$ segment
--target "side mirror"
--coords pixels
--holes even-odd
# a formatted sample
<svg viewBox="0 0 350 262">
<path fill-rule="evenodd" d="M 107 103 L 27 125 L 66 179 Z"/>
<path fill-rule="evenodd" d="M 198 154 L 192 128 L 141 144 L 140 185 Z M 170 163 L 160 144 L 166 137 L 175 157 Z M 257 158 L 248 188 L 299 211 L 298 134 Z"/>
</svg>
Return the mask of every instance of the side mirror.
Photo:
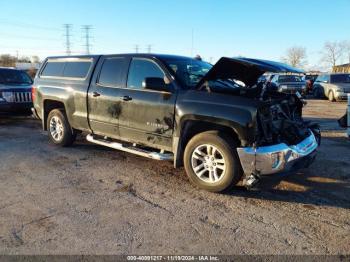
<svg viewBox="0 0 350 262">
<path fill-rule="evenodd" d="M 148 77 L 147 79 L 146 77 L 142 83 L 142 87 L 145 89 L 153 90 L 158 91 L 168 91 L 168 89 L 165 82 L 163 78 L 152 77 Z"/>
</svg>

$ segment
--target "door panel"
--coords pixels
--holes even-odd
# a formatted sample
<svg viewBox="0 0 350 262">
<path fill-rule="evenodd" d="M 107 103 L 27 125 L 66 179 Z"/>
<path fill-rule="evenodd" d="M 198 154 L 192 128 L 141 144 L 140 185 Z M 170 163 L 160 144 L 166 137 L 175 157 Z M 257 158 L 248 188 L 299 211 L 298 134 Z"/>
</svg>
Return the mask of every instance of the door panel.
<svg viewBox="0 0 350 262">
<path fill-rule="evenodd" d="M 126 101 L 123 102 L 123 106 L 124 114 L 128 121 L 120 124 L 119 127 L 120 136 L 126 138 L 131 141 L 140 143 L 162 149 L 165 148 L 170 150 L 172 145 L 172 134 L 174 126 L 174 115 L 176 95 L 171 93 L 156 92 L 141 90 L 124 89 L 122 96 L 127 96 L 132 98 L 132 100 Z"/>
<path fill-rule="evenodd" d="M 92 81 L 88 94 L 88 107 L 90 128 L 94 133 L 114 138 L 119 138 L 119 124 L 128 125 L 128 120 L 124 115 L 122 94 L 125 87 L 128 67 L 129 62 L 129 58 L 121 57 L 106 56 L 102 60 L 100 64 L 96 69 L 98 73 Z"/>
<path fill-rule="evenodd" d="M 172 137 L 176 97 L 176 93 L 172 87 L 172 84 L 167 84 L 169 92 L 156 91 L 143 89 L 142 84 L 143 80 L 147 77 L 161 77 L 167 80 L 167 72 L 163 70 L 159 64 L 152 60 L 143 58 L 133 58 L 130 64 L 127 84 L 127 88 L 123 89 L 122 95 L 131 98 L 127 101 L 123 101 L 123 109 L 128 120 L 129 121 L 119 124 L 120 135 L 130 140 L 150 146 L 163 149 L 171 149 L 172 143 Z"/>
</svg>

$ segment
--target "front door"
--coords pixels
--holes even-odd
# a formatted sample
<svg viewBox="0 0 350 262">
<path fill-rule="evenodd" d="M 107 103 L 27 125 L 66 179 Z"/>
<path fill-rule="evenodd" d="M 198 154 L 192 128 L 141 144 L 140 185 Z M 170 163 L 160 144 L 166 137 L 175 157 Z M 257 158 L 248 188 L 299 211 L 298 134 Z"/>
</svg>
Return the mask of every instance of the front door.
<svg viewBox="0 0 350 262">
<path fill-rule="evenodd" d="M 170 150 L 172 145 L 172 136 L 174 125 L 174 116 L 176 97 L 176 93 L 171 83 L 167 85 L 170 89 L 167 91 L 158 91 L 143 89 L 142 82 L 148 77 L 153 77 L 164 78 L 168 82 L 169 77 L 157 62 L 148 58 L 135 57 L 131 60 L 128 75 L 126 88 L 122 90 L 121 95 L 124 99 L 122 104 L 124 116 L 128 121 L 119 124 L 120 137 L 126 138 L 130 141 L 162 149 Z"/>
</svg>

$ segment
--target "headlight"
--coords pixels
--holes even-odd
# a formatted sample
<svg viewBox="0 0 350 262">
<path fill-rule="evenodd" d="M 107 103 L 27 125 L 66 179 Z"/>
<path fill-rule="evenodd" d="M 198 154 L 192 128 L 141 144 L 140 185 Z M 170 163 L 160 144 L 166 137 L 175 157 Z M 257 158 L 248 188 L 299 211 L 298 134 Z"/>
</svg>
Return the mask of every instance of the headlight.
<svg viewBox="0 0 350 262">
<path fill-rule="evenodd" d="M 281 90 L 287 90 L 288 88 L 288 86 L 286 85 L 281 85 L 279 88 L 279 90 L 283 91 Z"/>
<path fill-rule="evenodd" d="M 2 92 L 2 97 L 5 101 L 9 102 L 13 102 L 14 100 L 13 92 Z"/>
<path fill-rule="evenodd" d="M 341 88 L 338 87 L 334 90 L 337 92 L 343 92 L 345 91 Z"/>
</svg>

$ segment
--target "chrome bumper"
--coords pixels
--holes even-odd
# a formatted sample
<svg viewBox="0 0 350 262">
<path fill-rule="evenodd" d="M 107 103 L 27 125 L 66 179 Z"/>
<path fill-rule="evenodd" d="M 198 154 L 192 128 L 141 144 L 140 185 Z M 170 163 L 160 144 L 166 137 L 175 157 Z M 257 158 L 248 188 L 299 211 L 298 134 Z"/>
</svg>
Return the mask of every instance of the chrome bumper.
<svg viewBox="0 0 350 262">
<path fill-rule="evenodd" d="M 318 144 L 313 133 L 310 131 L 311 135 L 298 144 L 297 145 L 289 146 L 284 143 L 274 145 L 255 148 L 251 147 L 237 148 L 238 153 L 243 170 L 245 174 L 250 174 L 258 171 L 261 175 L 265 175 L 277 173 L 290 171 L 292 170 L 309 166 L 313 161 L 315 157 Z"/>
</svg>

